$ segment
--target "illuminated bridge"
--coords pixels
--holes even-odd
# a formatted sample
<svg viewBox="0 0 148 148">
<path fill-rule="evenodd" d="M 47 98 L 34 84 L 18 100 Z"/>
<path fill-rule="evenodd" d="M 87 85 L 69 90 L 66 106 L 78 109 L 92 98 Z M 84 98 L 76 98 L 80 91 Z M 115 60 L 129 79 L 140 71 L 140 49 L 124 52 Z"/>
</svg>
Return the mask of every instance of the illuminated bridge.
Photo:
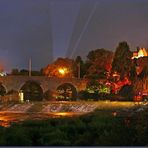
<svg viewBox="0 0 148 148">
<path fill-rule="evenodd" d="M 78 92 L 85 89 L 87 81 L 85 79 L 69 78 L 51 78 L 43 76 L 6 76 L 4 77 L 0 77 L 0 95 L 3 96 L 4 96 L 13 92 L 17 92 L 15 93 L 22 91 L 24 95 L 24 100 L 41 100 L 44 98 L 49 99 L 53 99 L 58 98 L 62 100 L 63 98 L 66 99 L 76 99 L 77 97 Z"/>
</svg>

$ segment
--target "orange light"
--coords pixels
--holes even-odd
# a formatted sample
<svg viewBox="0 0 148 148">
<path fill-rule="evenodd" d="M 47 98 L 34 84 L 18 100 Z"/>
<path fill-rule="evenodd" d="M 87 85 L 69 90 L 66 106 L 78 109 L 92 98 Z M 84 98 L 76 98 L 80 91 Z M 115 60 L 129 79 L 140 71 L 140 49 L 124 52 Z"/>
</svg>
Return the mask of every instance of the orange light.
<svg viewBox="0 0 148 148">
<path fill-rule="evenodd" d="M 64 75 L 65 73 L 65 69 L 63 68 L 61 68 L 58 70 L 60 74 Z"/>
<path fill-rule="evenodd" d="M 112 114 L 113 116 L 117 116 L 117 112 L 112 112 Z"/>
<path fill-rule="evenodd" d="M 132 59 L 137 58 L 137 59 L 141 57 L 147 57 L 148 55 L 148 54 L 145 48 L 139 48 L 141 49 L 137 52 L 134 52 L 133 55 Z"/>
</svg>

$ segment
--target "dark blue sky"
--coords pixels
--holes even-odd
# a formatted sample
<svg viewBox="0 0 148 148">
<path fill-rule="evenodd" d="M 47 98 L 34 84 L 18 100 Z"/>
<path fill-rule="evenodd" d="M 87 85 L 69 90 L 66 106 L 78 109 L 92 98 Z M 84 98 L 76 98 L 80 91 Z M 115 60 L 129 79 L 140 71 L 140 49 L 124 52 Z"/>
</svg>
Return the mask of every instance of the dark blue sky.
<svg viewBox="0 0 148 148">
<path fill-rule="evenodd" d="M 0 62 L 4 67 L 5 70 L 10 70 L 11 68 L 28 69 L 28 63 L 30 56 L 32 59 L 32 66 L 34 70 L 38 70 L 42 67 L 44 67 L 58 57 L 74 57 L 78 55 L 85 57 L 90 50 L 104 47 L 105 48 L 114 51 L 120 41 L 126 41 L 129 43 L 131 50 L 134 50 L 137 46 L 148 47 L 148 0 L 0 0 Z"/>
</svg>

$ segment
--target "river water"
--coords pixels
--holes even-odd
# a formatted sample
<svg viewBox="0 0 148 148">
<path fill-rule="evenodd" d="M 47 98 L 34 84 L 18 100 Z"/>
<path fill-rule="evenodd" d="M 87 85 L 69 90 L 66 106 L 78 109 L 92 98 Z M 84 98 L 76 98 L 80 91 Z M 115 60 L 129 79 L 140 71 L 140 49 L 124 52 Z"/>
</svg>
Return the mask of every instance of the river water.
<svg viewBox="0 0 148 148">
<path fill-rule="evenodd" d="M 70 117 L 81 115 L 84 113 L 65 112 L 61 112 L 51 113 L 13 113 L 9 112 L 11 113 L 0 113 L 0 126 L 2 126 L 7 127 L 11 125 L 11 123 L 21 122 L 27 120 L 42 120 L 52 118 Z"/>
<path fill-rule="evenodd" d="M 15 122 L 21 122 L 27 120 L 41 120 L 50 118 L 54 118 L 69 117 L 77 116 L 88 113 L 93 111 L 97 108 L 101 109 L 118 108 L 130 108 L 135 104 L 132 102 L 111 102 L 102 101 L 98 102 L 55 102 L 53 103 L 49 102 L 45 102 L 37 103 L 33 102 L 28 104 L 28 103 L 19 104 L 19 103 L 14 104 L 10 104 L 6 106 L 1 106 L 0 111 L 0 125 L 6 127 L 10 125 Z"/>
</svg>

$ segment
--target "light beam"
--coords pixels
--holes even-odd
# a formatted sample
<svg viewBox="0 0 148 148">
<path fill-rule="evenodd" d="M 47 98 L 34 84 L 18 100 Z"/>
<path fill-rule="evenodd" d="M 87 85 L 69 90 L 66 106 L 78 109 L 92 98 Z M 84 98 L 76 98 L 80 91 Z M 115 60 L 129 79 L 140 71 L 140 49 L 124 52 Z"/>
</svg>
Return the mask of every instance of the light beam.
<svg viewBox="0 0 148 148">
<path fill-rule="evenodd" d="M 84 27 L 75 45 L 72 51 L 71 56 L 72 57 L 74 56 L 74 52 L 75 53 L 78 46 L 82 37 L 86 30 L 88 26 L 88 25 L 90 22 L 94 14 L 98 4 L 97 1 L 94 5 L 94 6 L 90 14 Z"/>
</svg>

